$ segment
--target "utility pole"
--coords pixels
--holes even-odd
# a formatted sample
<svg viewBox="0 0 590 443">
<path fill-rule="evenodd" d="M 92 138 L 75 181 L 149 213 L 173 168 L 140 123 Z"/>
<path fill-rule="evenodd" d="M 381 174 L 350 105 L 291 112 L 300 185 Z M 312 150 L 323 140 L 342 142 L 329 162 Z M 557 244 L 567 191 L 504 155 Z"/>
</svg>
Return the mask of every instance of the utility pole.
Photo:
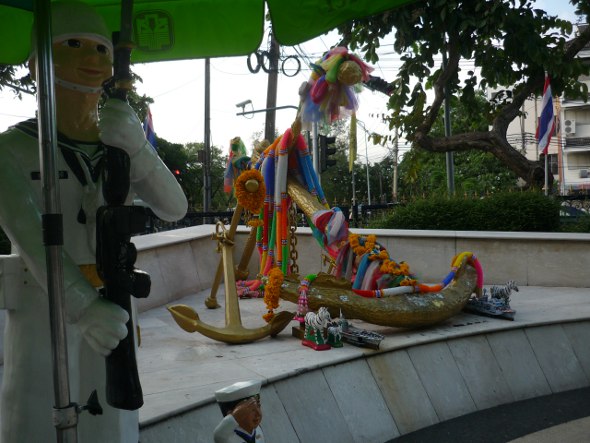
<svg viewBox="0 0 590 443">
<path fill-rule="evenodd" d="M 365 147 L 366 167 L 367 188 L 368 196 L 368 204 L 371 205 L 371 190 L 370 185 L 369 164 L 368 152 L 367 139 L 367 132 L 366 128 L 363 127 L 365 134 Z"/>
<path fill-rule="evenodd" d="M 393 189 L 392 191 L 393 203 L 397 203 L 398 185 L 398 134 L 396 128 L 396 133 L 394 141 L 393 158 Z"/>
<path fill-rule="evenodd" d="M 210 178 L 211 162 L 210 130 L 210 58 L 205 58 L 205 87 L 204 136 L 204 148 L 203 179 L 204 186 L 203 189 L 203 212 L 210 212 L 211 194 L 211 182 Z M 208 222 L 206 219 L 204 222 Z"/>
<path fill-rule="evenodd" d="M 521 126 L 521 138 L 522 152 L 526 157 L 526 149 L 525 128 L 525 106 L 524 101 L 521 108 L 520 124 Z"/>
<path fill-rule="evenodd" d="M 352 192 L 351 207 L 351 211 L 352 219 L 354 222 L 355 227 L 356 227 L 357 217 L 357 208 L 356 191 L 355 176 L 354 165 L 353 163 L 352 170 Z"/>
<path fill-rule="evenodd" d="M 381 168 L 378 164 L 377 166 L 378 166 L 379 182 L 379 202 L 382 203 L 383 203 L 383 185 Z"/>
<path fill-rule="evenodd" d="M 361 125 L 362 128 L 364 132 L 365 144 L 365 148 L 366 168 L 367 190 L 368 200 L 368 204 L 371 205 L 371 191 L 370 187 L 369 166 L 368 150 L 367 135 L 368 131 L 364 123 L 364 122 L 361 121 L 356 119 L 357 125 Z"/>
<path fill-rule="evenodd" d="M 312 147 L 312 152 L 313 168 L 321 185 L 321 178 L 320 161 L 320 157 L 318 145 L 318 125 L 317 121 L 312 123 L 311 138 L 311 145 L 309 144 L 307 145 Z"/>
<path fill-rule="evenodd" d="M 448 192 L 451 197 L 455 194 L 454 173 L 453 154 L 452 150 L 446 153 L 446 164 L 447 180 Z M 446 83 L 444 89 L 444 116 L 445 136 L 450 138 L 451 134 L 450 109 L 450 95 L 449 90 Z M 443 67 L 447 67 L 447 61 L 446 48 L 442 54 L 443 63 Z"/>
<path fill-rule="evenodd" d="M 278 63 L 280 52 L 280 48 L 271 31 L 270 37 L 269 68 L 267 88 L 267 98 L 266 107 L 268 110 L 266 114 L 265 129 L 264 138 L 272 143 L 275 137 L 275 126 L 277 90 L 278 78 Z"/>
</svg>

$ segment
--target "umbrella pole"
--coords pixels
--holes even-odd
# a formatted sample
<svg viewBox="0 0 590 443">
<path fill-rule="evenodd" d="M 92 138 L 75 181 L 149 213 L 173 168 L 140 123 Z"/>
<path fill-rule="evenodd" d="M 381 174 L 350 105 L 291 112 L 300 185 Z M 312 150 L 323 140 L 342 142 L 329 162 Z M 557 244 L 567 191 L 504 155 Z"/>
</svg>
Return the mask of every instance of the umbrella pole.
<svg viewBox="0 0 590 443">
<path fill-rule="evenodd" d="M 62 254 L 63 242 L 63 228 L 59 189 L 57 181 L 57 139 L 54 83 L 52 65 L 50 0 L 34 0 L 34 12 L 36 19 L 36 29 L 38 54 L 37 73 L 37 85 L 39 144 L 40 165 L 43 172 L 43 236 L 46 253 L 47 277 L 47 285 L 49 304 L 53 368 L 54 400 L 53 415 L 58 442 L 77 442 L 77 409 L 75 404 L 71 403 L 68 373 L 68 358 L 65 319 L 63 264 Z"/>
</svg>

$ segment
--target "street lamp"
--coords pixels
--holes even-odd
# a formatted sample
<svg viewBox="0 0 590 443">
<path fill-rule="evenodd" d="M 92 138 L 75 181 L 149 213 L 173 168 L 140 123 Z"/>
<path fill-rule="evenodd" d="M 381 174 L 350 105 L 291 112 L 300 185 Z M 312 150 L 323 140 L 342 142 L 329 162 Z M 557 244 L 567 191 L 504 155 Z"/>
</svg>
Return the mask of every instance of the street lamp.
<svg viewBox="0 0 590 443">
<path fill-rule="evenodd" d="M 246 100 L 236 104 L 236 107 L 242 107 L 242 110 L 247 104 L 251 104 L 253 102 L 249 99 Z"/>
<path fill-rule="evenodd" d="M 242 107 L 242 112 L 235 113 L 238 116 L 245 116 L 251 114 L 270 111 L 274 110 L 289 109 L 287 108 L 296 109 L 300 109 L 296 106 L 292 105 L 287 105 L 257 110 L 253 109 L 249 111 L 245 111 L 245 106 L 249 104 L 252 105 L 252 100 L 247 100 L 236 104 L 236 107 Z"/>
<path fill-rule="evenodd" d="M 369 167 L 368 149 L 367 142 L 367 135 L 368 131 L 365 126 L 365 124 L 361 121 L 357 119 L 357 123 L 360 124 L 365 134 L 365 146 L 366 168 L 367 184 L 368 200 L 368 204 L 371 205 L 371 192 L 370 188 Z"/>
<path fill-rule="evenodd" d="M 239 115 L 243 115 L 245 111 L 245 106 L 249 104 L 252 105 L 252 101 L 249 99 L 246 100 L 238 103 L 235 106 L 239 108 L 242 108 L 242 114 L 236 114 Z"/>
<path fill-rule="evenodd" d="M 238 116 L 243 116 L 250 115 L 256 113 L 262 112 L 266 112 L 267 114 L 265 126 L 265 132 L 264 136 L 267 141 L 272 142 L 274 138 L 275 125 L 274 120 L 274 111 L 278 110 L 291 108 L 294 109 L 300 109 L 297 107 L 292 105 L 278 106 L 265 108 L 265 109 L 245 111 L 244 109 L 247 104 L 250 104 L 253 109 L 252 100 L 247 100 L 236 104 L 236 107 L 241 107 L 243 111 L 235 114 Z M 270 114 L 272 117 L 269 118 Z"/>
</svg>

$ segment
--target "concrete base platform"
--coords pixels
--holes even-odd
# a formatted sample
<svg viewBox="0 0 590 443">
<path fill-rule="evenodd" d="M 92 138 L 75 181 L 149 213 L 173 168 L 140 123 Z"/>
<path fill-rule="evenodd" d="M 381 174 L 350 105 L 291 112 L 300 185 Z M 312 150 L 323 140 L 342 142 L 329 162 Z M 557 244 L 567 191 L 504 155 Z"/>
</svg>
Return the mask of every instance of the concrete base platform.
<svg viewBox="0 0 590 443">
<path fill-rule="evenodd" d="M 583 288 L 549 288 L 528 286 L 513 294 L 512 307 L 517 310 L 515 322 L 461 313 L 439 326 L 418 330 L 388 328 L 352 321 L 355 326 L 380 332 L 386 336 L 378 351 L 346 344 L 343 348 L 319 352 L 303 346 L 291 334 L 290 326 L 276 337 L 244 345 L 229 345 L 180 330 L 164 306 L 141 313 L 142 344 L 138 352 L 139 368 L 146 403 L 140 411 L 141 442 L 211 442 L 212 431 L 222 417 L 213 397 L 215 390 L 241 380 L 262 379 L 263 426 L 267 442 L 363 442 L 384 442 L 423 428 L 500 405 L 590 386 L 590 290 Z M 195 308 L 204 322 L 222 327 L 225 314 L 223 309 L 209 310 L 203 304 L 209 293 L 205 291 L 177 301 Z M 263 326 L 262 314 L 266 311 L 262 299 L 240 300 L 242 323 L 247 327 Z M 282 301 L 280 310 L 295 311 L 296 305 Z M 217 297 L 223 306 L 223 289 Z"/>
<path fill-rule="evenodd" d="M 587 417 L 571 421 L 545 429 L 541 431 L 535 432 L 514 440 L 509 443 L 544 443 L 563 442 L 576 443 L 590 441 L 590 417 Z"/>
</svg>

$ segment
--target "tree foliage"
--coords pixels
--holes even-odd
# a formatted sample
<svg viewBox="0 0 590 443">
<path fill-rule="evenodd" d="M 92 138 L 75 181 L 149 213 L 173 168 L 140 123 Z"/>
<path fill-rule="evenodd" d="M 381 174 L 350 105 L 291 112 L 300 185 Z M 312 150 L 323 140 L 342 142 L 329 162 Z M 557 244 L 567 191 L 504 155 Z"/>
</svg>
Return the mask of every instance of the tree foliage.
<svg viewBox="0 0 590 443">
<path fill-rule="evenodd" d="M 176 176 L 189 202 L 189 210 L 202 210 L 203 204 L 203 167 L 197 160 L 197 151 L 203 149 L 203 143 L 190 143 L 186 145 L 170 142 L 164 139 L 156 137 L 158 153 L 166 165 L 170 170 L 180 172 Z M 211 181 L 212 185 L 211 200 L 213 210 L 224 210 L 228 207 L 231 197 L 223 193 L 223 175 L 226 161 L 220 148 L 211 147 Z M 35 84 L 32 82 L 26 66 L 14 66 L 0 65 L 0 90 L 7 88 L 12 90 L 18 98 L 24 93 L 36 94 Z M 127 100 L 137 115 L 140 121 L 144 121 L 150 104 L 155 101 L 147 95 L 139 95 L 134 87 L 127 93 Z M 134 84 L 141 83 L 143 79 L 132 72 Z M 108 97 L 104 94 L 98 107 L 100 107 Z"/>
<path fill-rule="evenodd" d="M 168 168 L 174 173 L 186 196 L 189 204 L 189 211 L 203 211 L 203 166 L 198 160 L 198 151 L 205 149 L 203 143 L 189 143 L 185 145 L 170 142 L 157 136 L 158 153 Z M 232 203 L 232 197 L 223 192 L 223 178 L 227 158 L 218 147 L 212 146 L 211 151 L 211 210 L 226 210 Z"/>
<path fill-rule="evenodd" d="M 543 165 L 537 161 L 531 161 L 507 142 L 506 134 L 509 123 L 518 116 L 522 105 L 529 96 L 542 94 L 545 70 L 551 76 L 553 93 L 557 95 L 564 93 L 570 98 L 588 99 L 588 87 L 577 79 L 582 75 L 588 75 L 590 68 L 575 56 L 590 40 L 590 27 L 583 28 L 573 39 L 569 37 L 574 30 L 571 22 L 550 15 L 534 6 L 532 0 L 423 0 L 379 15 L 360 20 L 354 20 L 338 29 L 344 39 L 340 43 L 362 52 L 367 60 L 374 63 L 378 61 L 377 50 L 383 42 L 391 43 L 394 51 L 401 56 L 402 65 L 394 79 L 388 79 L 382 90 L 390 94 L 388 119 L 391 130 L 395 128 L 419 149 L 431 152 L 439 152 L 477 150 L 490 153 L 530 185 L 541 186 L 544 180 Z M 444 100 L 445 88 L 474 116 L 483 116 L 490 129 L 464 131 L 447 137 L 433 134 L 433 128 Z M 513 90 L 513 101 L 496 105 L 488 102 L 483 105 L 476 100 L 476 90 L 510 86 Z M 577 13 L 588 18 L 590 4 L 585 0 L 571 0 Z M 476 68 L 464 71 L 463 62 L 469 60 Z"/>
<path fill-rule="evenodd" d="M 513 190 L 517 188 L 517 177 L 510 169 L 490 153 L 476 150 L 458 152 L 453 155 L 453 162 L 455 191 L 457 194 L 480 195 L 497 192 L 503 190 Z M 412 149 L 404 156 L 399 168 L 400 183 L 399 187 L 402 198 L 409 198 L 426 195 L 445 195 L 448 191 L 447 157 L 445 153 L 433 153 L 418 149 Z M 487 123 L 482 115 L 472 114 L 471 109 L 464 105 L 454 97 L 451 100 L 450 113 L 451 133 L 465 133 L 475 131 L 486 131 Z M 432 128 L 431 133 L 433 137 L 444 137 L 444 121 L 441 109 L 439 115 Z M 473 98 L 483 108 L 486 104 L 486 100 L 482 93 L 478 92 Z"/>
<path fill-rule="evenodd" d="M 18 66 L 10 65 L 0 65 L 0 91 L 6 88 L 11 89 L 14 93 L 16 97 L 21 98 L 23 93 L 30 94 L 34 94 L 36 90 L 35 86 L 28 71 L 29 70 L 23 71 L 26 67 L 23 65 Z"/>
</svg>

